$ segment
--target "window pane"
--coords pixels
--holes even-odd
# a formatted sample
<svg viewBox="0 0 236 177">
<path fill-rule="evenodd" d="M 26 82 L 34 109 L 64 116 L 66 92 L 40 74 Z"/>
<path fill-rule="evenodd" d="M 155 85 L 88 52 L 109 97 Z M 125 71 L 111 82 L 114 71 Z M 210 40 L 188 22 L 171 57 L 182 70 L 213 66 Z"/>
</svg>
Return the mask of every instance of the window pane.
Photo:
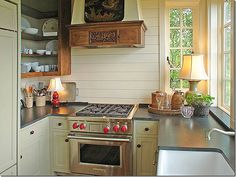
<svg viewBox="0 0 236 177">
<path fill-rule="evenodd" d="M 231 41 L 231 27 L 229 26 L 226 28 L 224 28 L 224 51 L 230 51 Z"/>
<path fill-rule="evenodd" d="M 172 89 L 179 88 L 180 88 L 180 85 L 179 72 L 178 70 L 171 70 L 170 73 L 170 86 Z"/>
<path fill-rule="evenodd" d="M 193 30 L 191 29 L 183 29 L 182 32 L 182 47 L 193 47 Z"/>
<path fill-rule="evenodd" d="M 231 81 L 230 80 L 226 80 L 224 83 L 224 90 L 225 90 L 224 94 L 224 98 L 223 102 L 225 103 L 222 103 L 226 106 L 230 107 L 230 85 Z"/>
<path fill-rule="evenodd" d="M 225 60 L 224 67 L 225 67 L 224 70 L 224 78 L 230 80 L 230 72 L 231 74 L 230 69 L 230 54 L 224 54 L 224 62 Z"/>
<path fill-rule="evenodd" d="M 192 52 L 192 49 L 184 49 L 183 51 L 183 55 L 190 54 L 192 54 L 193 50 Z"/>
<path fill-rule="evenodd" d="M 170 56 L 171 64 L 172 62 L 173 66 L 170 67 L 178 68 L 181 67 L 181 50 L 179 49 L 171 49 L 170 52 Z"/>
<path fill-rule="evenodd" d="M 171 9 L 170 12 L 170 27 L 180 27 L 180 9 Z"/>
<path fill-rule="evenodd" d="M 180 47 L 180 30 L 178 29 L 171 29 L 170 32 L 170 47 Z"/>
<path fill-rule="evenodd" d="M 225 24 L 231 21 L 231 0 L 224 0 L 224 24 Z"/>
<path fill-rule="evenodd" d="M 183 26 L 186 27 L 192 27 L 192 21 L 193 23 L 192 19 L 193 21 L 192 16 L 192 11 L 189 7 L 188 9 L 183 9 L 183 14 L 182 12 L 183 17 L 182 15 L 183 19 Z"/>
</svg>

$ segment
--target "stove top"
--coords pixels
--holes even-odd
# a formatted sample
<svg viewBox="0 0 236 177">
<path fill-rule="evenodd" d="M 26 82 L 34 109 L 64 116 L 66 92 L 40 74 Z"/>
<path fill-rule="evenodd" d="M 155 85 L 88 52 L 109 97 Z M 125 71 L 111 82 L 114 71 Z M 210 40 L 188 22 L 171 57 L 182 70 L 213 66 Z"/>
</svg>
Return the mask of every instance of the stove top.
<svg viewBox="0 0 236 177">
<path fill-rule="evenodd" d="M 122 118 L 120 117 L 124 118 L 128 117 L 128 116 L 134 107 L 134 105 L 120 104 L 89 104 L 89 105 L 82 109 L 76 113 L 76 116 L 80 116 L 97 117 L 102 117 L 107 116 L 105 117 Z"/>
</svg>

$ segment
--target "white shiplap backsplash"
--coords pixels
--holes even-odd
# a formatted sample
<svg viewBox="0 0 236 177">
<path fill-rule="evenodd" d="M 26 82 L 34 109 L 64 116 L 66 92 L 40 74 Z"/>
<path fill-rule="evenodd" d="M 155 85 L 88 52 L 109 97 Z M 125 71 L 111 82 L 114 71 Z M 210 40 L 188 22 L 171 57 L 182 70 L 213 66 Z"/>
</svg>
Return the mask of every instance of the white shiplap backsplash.
<svg viewBox="0 0 236 177">
<path fill-rule="evenodd" d="M 142 0 L 142 11 L 144 20 L 148 29 L 145 34 L 145 48 L 101 48 L 95 49 L 73 48 L 72 51 L 72 74 L 69 76 L 65 76 L 61 77 L 62 81 L 67 82 L 71 81 L 76 82 L 79 89 L 79 94 L 76 101 L 100 103 L 151 103 L 151 92 L 159 89 L 160 82 L 159 73 L 159 36 L 158 28 L 159 30 L 158 15 L 158 0 Z M 50 78 L 46 77 L 47 78 L 23 79 L 21 84 L 24 85 L 26 81 L 43 81 L 48 83 Z"/>
</svg>

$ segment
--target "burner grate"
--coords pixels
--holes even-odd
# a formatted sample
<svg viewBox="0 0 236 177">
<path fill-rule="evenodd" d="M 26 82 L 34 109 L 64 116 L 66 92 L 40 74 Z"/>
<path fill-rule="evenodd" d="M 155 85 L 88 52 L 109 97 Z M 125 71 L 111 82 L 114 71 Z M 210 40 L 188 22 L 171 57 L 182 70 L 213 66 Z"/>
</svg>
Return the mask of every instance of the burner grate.
<svg viewBox="0 0 236 177">
<path fill-rule="evenodd" d="M 101 117 L 105 116 L 110 117 L 121 117 L 123 118 L 128 117 L 128 116 L 134 107 L 134 105 L 118 104 L 90 104 L 84 108 L 76 113 L 77 116 L 92 116 Z"/>
</svg>

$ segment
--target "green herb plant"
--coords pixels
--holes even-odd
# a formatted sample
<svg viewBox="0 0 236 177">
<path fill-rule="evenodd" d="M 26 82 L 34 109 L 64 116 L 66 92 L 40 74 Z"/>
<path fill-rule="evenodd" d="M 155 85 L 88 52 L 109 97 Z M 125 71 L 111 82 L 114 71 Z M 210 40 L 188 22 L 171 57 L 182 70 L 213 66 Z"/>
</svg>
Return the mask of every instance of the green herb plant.
<svg viewBox="0 0 236 177">
<path fill-rule="evenodd" d="M 195 93 L 189 93 L 188 95 L 187 93 L 186 100 L 186 101 L 188 105 L 197 106 L 209 106 L 213 104 L 213 100 L 216 98 L 209 96 L 211 95 L 207 95 L 201 94 L 200 95 Z"/>
</svg>

